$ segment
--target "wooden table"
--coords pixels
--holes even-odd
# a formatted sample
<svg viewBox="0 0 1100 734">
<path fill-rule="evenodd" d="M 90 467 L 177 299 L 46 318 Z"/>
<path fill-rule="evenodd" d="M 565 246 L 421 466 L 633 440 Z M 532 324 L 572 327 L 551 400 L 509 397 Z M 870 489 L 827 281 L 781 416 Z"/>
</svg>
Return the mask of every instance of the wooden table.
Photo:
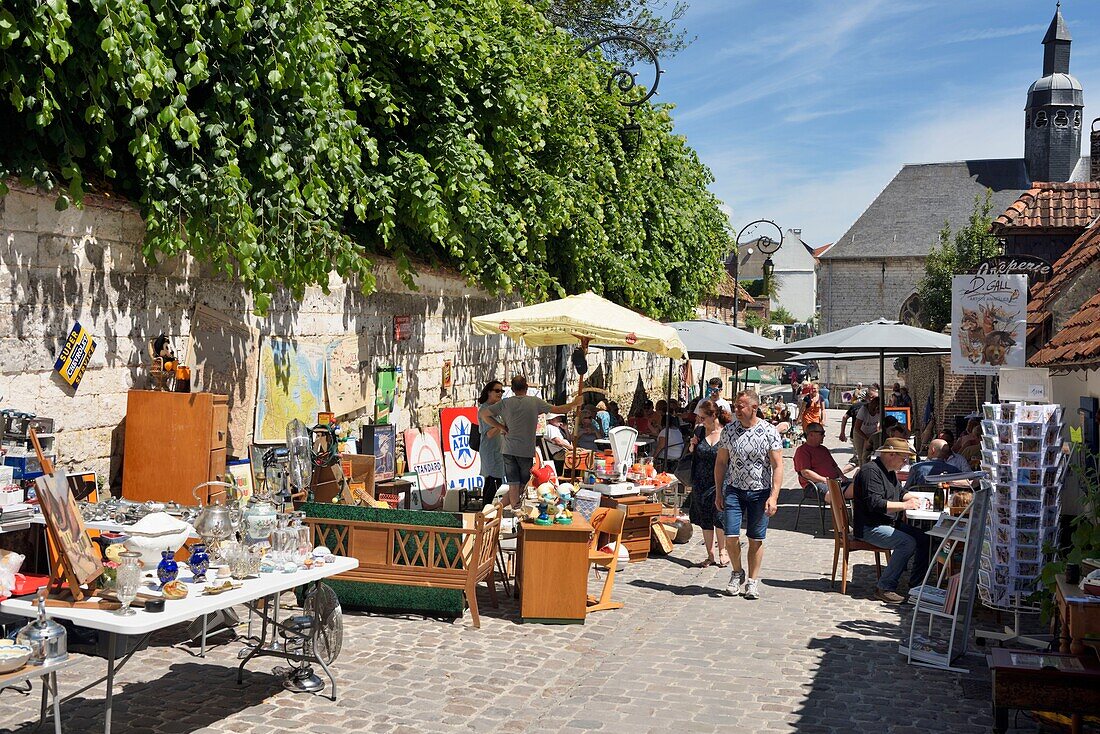
<svg viewBox="0 0 1100 734">
<path fill-rule="evenodd" d="M 593 527 L 577 512 L 572 524 L 541 526 L 527 520 L 519 525 L 517 548 L 517 566 L 516 585 L 520 603 L 520 616 L 527 622 L 558 623 L 584 623 L 587 605 L 588 551 Z"/>
<path fill-rule="evenodd" d="M 1072 716 L 1071 731 L 1075 734 L 1081 731 L 1082 716 L 1100 714 L 1100 669 L 1092 656 L 1079 656 L 1056 653 L 1040 653 L 1033 650 L 1016 650 L 1005 648 L 994 648 L 990 657 L 992 676 L 994 719 L 994 731 L 1001 734 L 1007 730 L 1009 709 L 1036 710 L 1068 714 Z M 1045 665 L 1051 663 L 1057 664 L 1064 660 L 1081 662 L 1084 670 L 1061 670 L 1054 666 L 1042 667 L 1030 661 L 1040 661 Z"/>
<path fill-rule="evenodd" d="M 1060 574 L 1056 578 L 1057 585 L 1055 599 L 1060 623 L 1059 630 L 1060 652 L 1080 655 L 1088 649 L 1081 640 L 1090 635 L 1100 637 L 1100 603 L 1091 603 L 1068 601 L 1066 600 L 1087 596 L 1077 586 L 1067 583 L 1064 576 Z"/>
<path fill-rule="evenodd" d="M 17 684 L 37 677 L 42 679 L 42 694 L 38 729 L 44 724 L 51 694 L 53 699 L 52 708 L 55 734 L 62 734 L 61 716 L 57 676 L 58 671 L 74 665 L 83 658 L 70 653 L 66 659 L 39 666 L 27 665 L 18 670 L 0 675 L 0 691 Z"/>
</svg>

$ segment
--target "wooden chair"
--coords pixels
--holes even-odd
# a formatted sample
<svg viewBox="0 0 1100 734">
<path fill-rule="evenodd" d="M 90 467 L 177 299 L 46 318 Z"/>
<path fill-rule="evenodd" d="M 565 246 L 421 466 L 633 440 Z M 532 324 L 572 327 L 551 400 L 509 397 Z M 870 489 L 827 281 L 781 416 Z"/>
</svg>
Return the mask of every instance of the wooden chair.
<svg viewBox="0 0 1100 734">
<path fill-rule="evenodd" d="M 623 603 L 611 600 L 626 513 L 619 509 L 599 508 L 592 516 L 591 523 L 595 531 L 589 549 L 588 560 L 596 568 L 603 568 L 607 570 L 607 575 L 599 598 L 587 596 L 587 613 L 598 611 L 623 608 Z M 611 553 L 598 550 L 605 544 L 600 541 L 606 537 L 614 545 Z"/>
<path fill-rule="evenodd" d="M 843 561 L 841 583 L 841 594 L 846 593 L 849 556 L 852 551 L 870 551 L 875 554 L 876 578 L 881 577 L 881 562 L 880 553 L 885 553 L 888 563 L 890 558 L 890 550 L 876 546 L 860 538 L 856 538 L 850 531 L 850 518 L 839 482 L 832 478 L 828 482 L 829 504 L 832 512 L 834 539 L 834 557 L 832 571 L 832 585 L 835 586 L 837 566 L 842 553 Z"/>
</svg>

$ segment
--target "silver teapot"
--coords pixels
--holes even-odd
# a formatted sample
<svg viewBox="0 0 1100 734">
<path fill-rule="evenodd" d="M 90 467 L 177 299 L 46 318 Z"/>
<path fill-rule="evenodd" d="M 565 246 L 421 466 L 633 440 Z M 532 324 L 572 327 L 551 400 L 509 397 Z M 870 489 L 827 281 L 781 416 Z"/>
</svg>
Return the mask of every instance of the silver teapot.
<svg viewBox="0 0 1100 734">
<path fill-rule="evenodd" d="M 227 488 L 226 496 L 228 500 L 235 495 L 236 487 L 229 483 L 217 481 L 209 481 L 198 484 L 193 490 L 193 495 L 200 507 L 199 513 L 193 524 L 196 532 L 206 543 L 208 551 L 212 554 L 216 553 L 222 541 L 233 538 L 241 517 L 239 506 L 235 502 L 231 505 L 215 504 L 204 504 L 199 494 L 200 489 L 207 486 L 221 486 Z"/>
<path fill-rule="evenodd" d="M 45 594 L 41 593 L 38 599 L 38 605 L 39 611 L 37 620 L 31 622 L 18 631 L 15 643 L 30 647 L 32 651 L 28 663 L 34 665 L 41 665 L 59 662 L 67 658 L 67 634 L 65 629 L 58 623 L 46 617 Z"/>
</svg>

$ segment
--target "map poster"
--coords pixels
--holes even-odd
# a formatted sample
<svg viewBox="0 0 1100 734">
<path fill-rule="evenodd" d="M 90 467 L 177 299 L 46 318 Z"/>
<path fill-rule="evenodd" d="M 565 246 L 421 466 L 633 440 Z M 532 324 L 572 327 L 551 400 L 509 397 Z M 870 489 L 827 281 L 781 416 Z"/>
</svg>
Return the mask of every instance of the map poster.
<svg viewBox="0 0 1100 734">
<path fill-rule="evenodd" d="M 441 435 L 443 443 L 445 473 L 448 492 L 471 491 L 480 494 L 484 484 L 484 479 L 481 474 L 481 462 L 479 453 L 470 446 L 470 436 L 477 419 L 477 407 L 465 407 L 463 408 L 443 408 L 440 413 Z"/>
<path fill-rule="evenodd" d="M 77 389 L 96 348 L 96 344 L 90 333 L 83 328 L 79 322 L 74 323 L 60 354 L 55 363 L 54 368 L 66 383 Z"/>
<path fill-rule="evenodd" d="M 415 429 L 408 429 L 404 431 L 405 448 L 408 466 L 417 475 L 422 509 L 429 510 L 442 508 L 446 489 L 443 458 L 439 440 L 439 427 L 431 427 L 422 431 Z"/>
<path fill-rule="evenodd" d="M 329 409 L 338 417 L 350 414 L 368 406 L 368 384 L 362 369 L 365 363 L 360 356 L 366 353 L 365 343 L 368 335 L 364 334 L 349 336 L 330 343 L 326 348 L 326 374 L 325 378 Z"/>
<path fill-rule="evenodd" d="M 1001 367 L 1024 367 L 1027 305 L 1027 275 L 970 274 L 954 276 L 952 280 L 952 307 L 951 312 L 952 334 L 951 370 L 958 374 L 997 375 Z"/>
<path fill-rule="evenodd" d="M 318 412 L 325 410 L 324 383 L 325 346 L 303 343 L 290 339 L 270 337 L 264 339 L 260 346 L 254 441 L 260 444 L 286 443 L 286 425 L 296 417 L 309 427 L 315 424 Z"/>
</svg>

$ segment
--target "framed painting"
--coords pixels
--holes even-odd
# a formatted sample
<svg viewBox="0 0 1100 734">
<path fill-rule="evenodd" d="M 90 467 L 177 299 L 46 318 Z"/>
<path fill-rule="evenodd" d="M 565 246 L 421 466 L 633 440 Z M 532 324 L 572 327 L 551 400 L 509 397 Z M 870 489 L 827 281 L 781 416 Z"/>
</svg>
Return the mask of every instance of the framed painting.
<svg viewBox="0 0 1100 734">
<path fill-rule="evenodd" d="M 375 466 L 374 477 L 376 481 L 386 481 L 392 479 L 396 476 L 396 426 L 389 424 L 370 424 L 362 426 L 362 442 L 361 451 L 365 454 L 371 454 L 375 456 Z"/>
<path fill-rule="evenodd" d="M 885 407 L 883 415 L 895 417 L 900 425 L 904 426 L 908 430 L 912 431 L 911 414 L 911 407 Z"/>
<path fill-rule="evenodd" d="M 56 543 L 61 564 L 65 565 L 70 573 L 70 581 L 81 585 L 90 583 L 100 576 L 103 570 L 64 473 L 58 472 L 54 476 L 44 475 L 35 480 L 40 507 L 52 540 Z M 59 576 L 60 569 L 55 569 L 55 576 Z"/>
</svg>

